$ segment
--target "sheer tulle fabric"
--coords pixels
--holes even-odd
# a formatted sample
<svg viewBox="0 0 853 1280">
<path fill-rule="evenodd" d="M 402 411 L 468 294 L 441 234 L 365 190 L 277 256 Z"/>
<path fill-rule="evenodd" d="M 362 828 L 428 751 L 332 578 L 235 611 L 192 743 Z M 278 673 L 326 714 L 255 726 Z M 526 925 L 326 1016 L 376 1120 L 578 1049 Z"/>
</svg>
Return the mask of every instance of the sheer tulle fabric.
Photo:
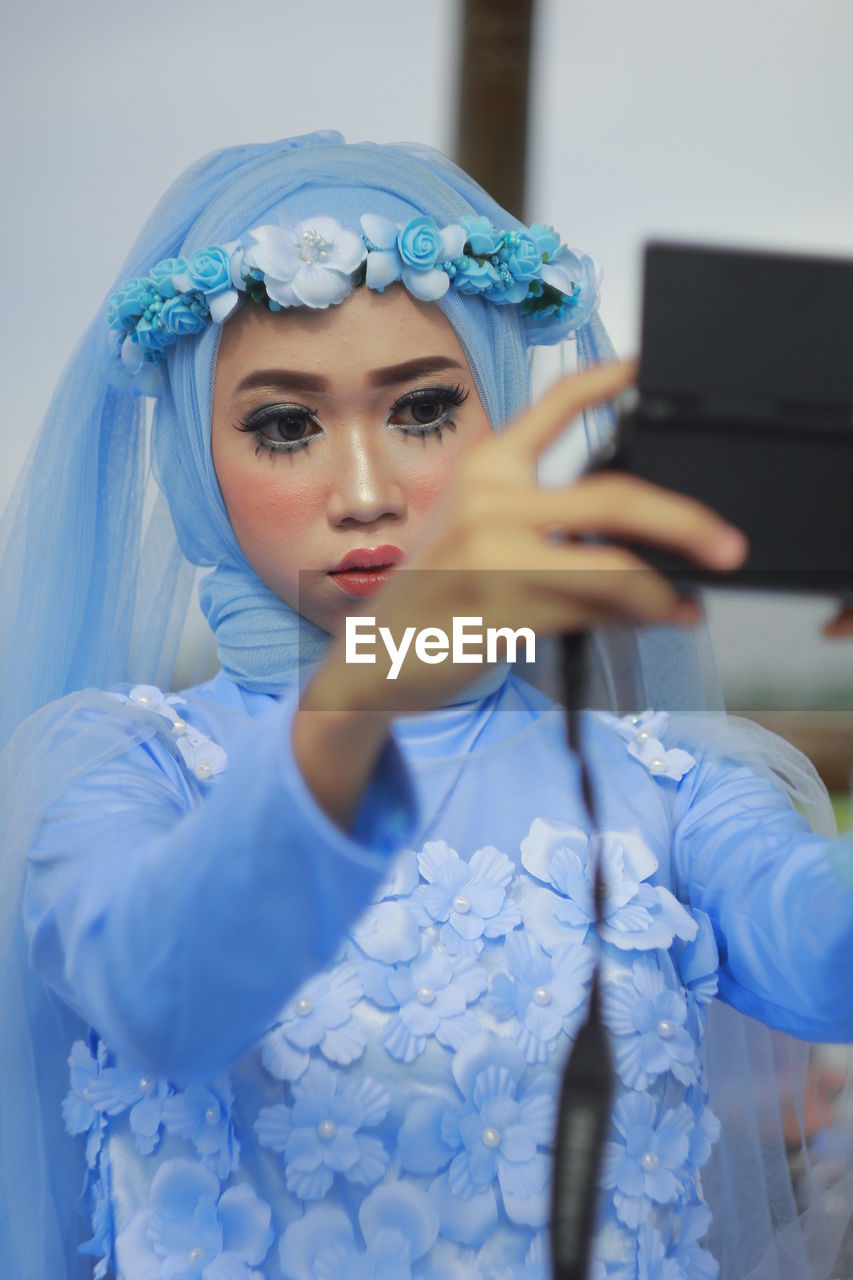
<svg viewBox="0 0 853 1280">
<path fill-rule="evenodd" d="M 78 1015 L 33 976 L 19 910 L 28 849 L 51 804 L 78 779 L 119 754 L 138 749 L 157 729 L 157 717 L 99 692 L 121 681 L 171 686 L 198 565 L 209 568 L 200 596 L 226 670 L 249 687 L 283 692 L 295 679 L 295 661 L 318 661 L 329 638 L 317 628 L 300 629 L 296 614 L 261 583 L 240 552 L 230 530 L 209 455 L 209 416 L 218 332 L 213 328 L 170 349 L 168 394 L 155 405 L 111 387 L 104 320 L 107 299 L 70 358 L 0 525 L 0 803 L 5 825 L 0 870 L 0 1173 L 5 1210 L 0 1256 L 8 1275 L 57 1279 L 91 1275 L 91 1261 L 75 1252 L 87 1226 L 75 1215 L 82 1175 L 79 1151 L 62 1126 L 61 1101 L 67 1088 L 66 1048 L 87 1032 Z M 802 1214 L 794 1198 L 780 1130 L 779 1081 L 802 1117 L 809 1049 L 721 1005 L 714 1006 L 708 1033 L 712 1103 L 724 1124 L 706 1188 L 714 1216 L 711 1245 L 722 1261 L 722 1276 L 826 1280 L 852 1205 L 850 1133 L 837 1123 L 815 1144 L 803 1183 L 812 1198 Z M 444 222 L 464 212 L 485 213 L 505 227 L 515 222 L 448 160 L 423 147 L 344 146 L 339 134 L 326 133 L 216 151 L 189 168 L 164 195 L 117 274 L 113 288 L 161 259 L 235 237 L 284 202 L 297 218 L 321 209 L 341 218 L 369 209 L 397 218 L 418 210 Z M 703 732 L 723 751 L 774 773 L 809 812 L 816 830 L 834 831 L 826 794 L 805 758 L 762 731 L 733 725 L 724 715 L 707 629 L 688 632 L 620 630 L 594 637 L 592 703 L 621 713 L 649 706 L 702 715 Z M 439 303 L 458 332 L 495 431 L 519 411 L 529 396 L 529 356 L 515 311 L 456 297 Z M 614 354 L 598 317 L 577 334 L 579 366 Z M 606 409 L 586 416 L 591 447 L 613 427 Z"/>
</svg>

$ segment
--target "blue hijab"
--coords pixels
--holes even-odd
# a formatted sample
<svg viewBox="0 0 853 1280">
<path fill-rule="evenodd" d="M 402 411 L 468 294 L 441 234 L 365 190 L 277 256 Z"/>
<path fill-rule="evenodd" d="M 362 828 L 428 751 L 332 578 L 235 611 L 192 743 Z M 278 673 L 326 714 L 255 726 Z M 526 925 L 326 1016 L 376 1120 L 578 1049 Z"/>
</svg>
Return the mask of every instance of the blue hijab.
<svg viewBox="0 0 853 1280">
<path fill-rule="evenodd" d="M 170 350 L 168 392 L 159 410 L 154 444 L 157 478 L 166 494 L 182 549 L 191 562 L 215 566 L 202 582 L 199 602 L 216 638 L 219 657 L 225 673 L 252 690 L 281 694 L 294 682 L 298 670 L 319 661 L 330 640 L 329 634 L 300 616 L 259 578 L 239 548 L 226 512 L 212 462 L 210 439 L 213 376 L 221 326 L 211 324 L 193 340 L 182 340 Z M 485 214 L 497 225 L 508 228 L 524 225 L 498 206 L 472 179 L 430 148 L 345 143 L 339 135 L 310 135 L 299 144 L 276 144 L 235 171 L 218 196 L 211 200 L 176 251 L 185 256 L 209 244 L 225 244 L 259 223 L 275 222 L 278 214 L 291 223 L 321 213 L 357 229 L 362 212 L 376 213 L 401 223 L 420 213 L 443 225 L 465 214 Z M 453 290 L 439 302 L 459 338 L 493 430 L 498 430 L 526 405 L 531 387 L 525 331 L 516 306 L 498 306 Z M 502 662 L 459 696 L 469 701 L 502 684 L 509 668 Z"/>
</svg>

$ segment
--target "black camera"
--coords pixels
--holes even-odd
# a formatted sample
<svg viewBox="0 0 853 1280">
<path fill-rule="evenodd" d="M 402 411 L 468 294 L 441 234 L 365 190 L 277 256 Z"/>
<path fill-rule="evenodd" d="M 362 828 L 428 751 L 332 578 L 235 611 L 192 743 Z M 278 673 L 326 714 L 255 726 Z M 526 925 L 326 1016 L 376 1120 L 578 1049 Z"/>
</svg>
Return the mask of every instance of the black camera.
<svg viewBox="0 0 853 1280">
<path fill-rule="evenodd" d="M 720 576 L 646 544 L 637 549 L 645 560 L 681 584 L 716 584 L 853 596 L 853 260 L 653 242 L 645 248 L 640 364 L 636 402 L 620 415 L 614 452 L 604 463 L 702 500 L 745 533 L 750 542 L 750 557 L 741 569 Z"/>
</svg>

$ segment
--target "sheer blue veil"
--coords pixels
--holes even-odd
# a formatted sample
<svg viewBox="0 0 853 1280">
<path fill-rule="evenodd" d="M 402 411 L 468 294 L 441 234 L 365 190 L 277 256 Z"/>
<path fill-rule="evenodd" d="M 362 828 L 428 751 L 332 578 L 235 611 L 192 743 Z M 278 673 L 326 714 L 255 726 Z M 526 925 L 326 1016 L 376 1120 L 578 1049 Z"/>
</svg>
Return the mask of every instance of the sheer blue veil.
<svg viewBox="0 0 853 1280">
<path fill-rule="evenodd" d="M 273 594 L 254 573 L 233 537 L 208 447 L 212 386 L 220 329 L 214 324 L 169 349 L 165 394 L 153 401 L 113 384 L 105 320 L 108 298 L 127 278 L 145 276 L 154 262 L 234 239 L 281 205 L 296 219 L 321 211 L 355 226 L 360 212 L 378 212 L 396 220 L 424 212 L 444 224 L 466 213 L 484 214 L 501 227 L 521 226 L 458 167 L 432 149 L 411 145 L 345 144 L 340 134 L 329 132 L 215 151 L 184 171 L 153 211 L 64 370 L 0 523 L 0 948 L 0 1274 L 35 1280 L 90 1276 L 92 1263 L 75 1249 L 86 1228 L 77 1214 L 82 1172 L 79 1144 L 66 1135 L 60 1107 L 68 1086 L 66 1055 L 73 1039 L 86 1037 L 86 1023 L 33 974 L 21 914 L 28 851 L 50 805 L 80 777 L 157 733 L 159 717 L 102 692 L 123 681 L 171 688 L 200 569 L 199 598 L 224 670 L 247 687 L 282 694 L 296 678 L 296 662 L 319 660 L 329 638 Z M 819 1152 L 803 1151 L 807 1205 L 796 1204 L 781 1136 L 778 1063 L 786 1058 L 785 1081 L 801 1117 L 809 1049 L 716 1003 L 709 1021 L 709 1084 L 723 1130 L 706 1188 L 714 1216 L 712 1247 L 724 1261 L 723 1275 L 772 1280 L 825 1280 L 851 1210 L 853 1179 L 841 1125 L 826 1130 Z M 598 704 L 620 713 L 651 705 L 681 713 L 709 748 L 732 753 L 771 773 L 807 810 L 816 829 L 834 833 L 828 798 L 809 762 L 780 740 L 725 716 L 706 627 L 688 631 L 620 629 L 595 635 L 591 686 Z M 498 432 L 530 398 L 531 338 L 514 309 L 451 293 L 439 302 L 459 337 L 493 428 Z M 602 321 L 594 314 L 575 335 L 554 329 L 549 340 L 570 342 L 580 368 L 614 355 Z M 614 428 L 606 407 L 587 415 L 587 436 L 593 445 Z M 466 692 L 468 698 L 486 693 L 503 674 L 494 670 Z"/>
</svg>

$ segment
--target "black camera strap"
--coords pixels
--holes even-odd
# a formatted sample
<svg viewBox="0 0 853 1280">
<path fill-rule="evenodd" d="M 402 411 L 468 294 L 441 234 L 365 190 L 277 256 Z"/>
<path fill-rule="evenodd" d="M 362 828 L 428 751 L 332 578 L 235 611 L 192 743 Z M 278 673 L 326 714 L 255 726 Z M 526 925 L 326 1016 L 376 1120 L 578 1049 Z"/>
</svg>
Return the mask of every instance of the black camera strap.
<svg viewBox="0 0 853 1280">
<path fill-rule="evenodd" d="M 583 684 L 584 632 L 561 637 L 564 688 L 566 696 L 568 748 L 578 755 L 581 789 L 590 829 L 590 855 L 594 861 L 593 893 L 595 930 L 599 939 L 586 1018 L 577 1034 L 562 1076 L 554 1148 L 551 1213 L 551 1253 L 553 1280 L 587 1280 L 596 1220 L 599 1181 L 604 1145 L 609 1127 L 614 1089 L 614 1076 L 608 1032 L 602 1017 L 600 966 L 600 929 L 606 892 L 596 830 L 594 793 L 580 742 L 580 706 Z"/>
</svg>

